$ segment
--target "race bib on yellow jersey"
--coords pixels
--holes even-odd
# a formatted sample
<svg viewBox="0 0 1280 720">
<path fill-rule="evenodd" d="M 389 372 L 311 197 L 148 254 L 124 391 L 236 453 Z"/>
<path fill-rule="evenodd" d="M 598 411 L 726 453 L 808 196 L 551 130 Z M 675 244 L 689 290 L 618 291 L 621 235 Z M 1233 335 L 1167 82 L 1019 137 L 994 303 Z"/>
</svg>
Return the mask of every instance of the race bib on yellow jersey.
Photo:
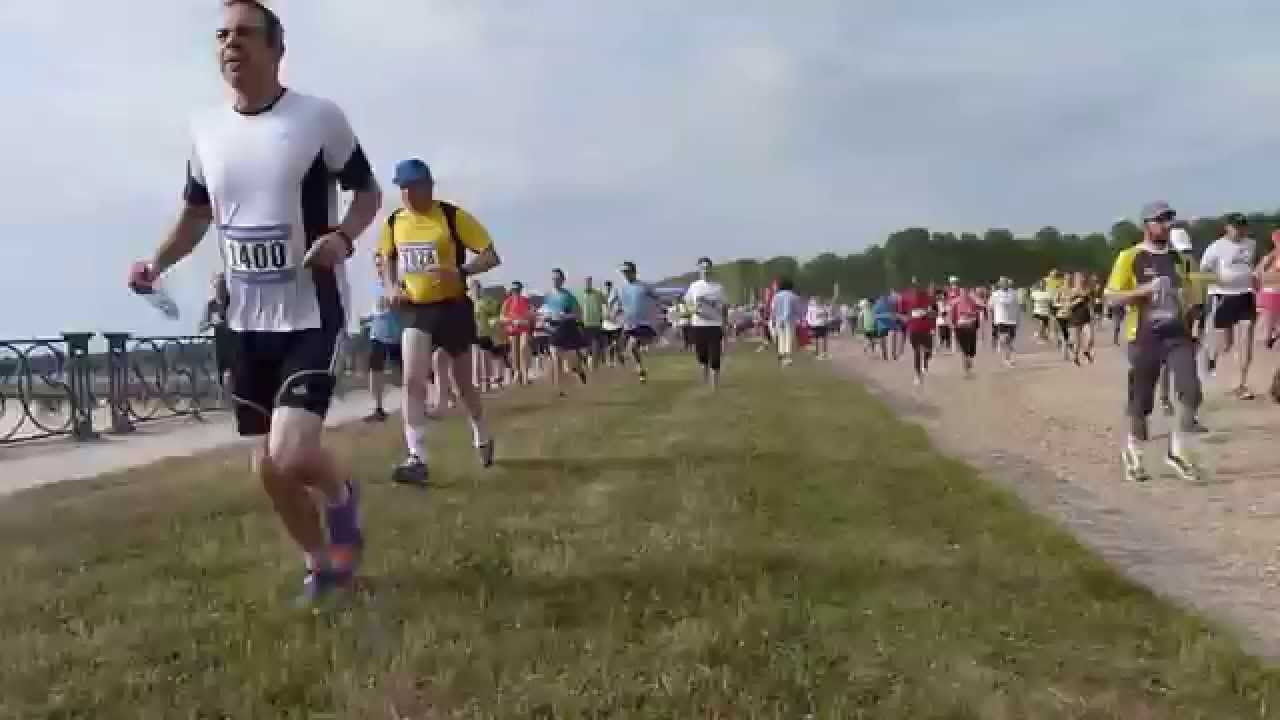
<svg viewBox="0 0 1280 720">
<path fill-rule="evenodd" d="M 398 264 L 401 272 L 412 274 L 426 273 L 439 268 L 439 260 L 435 243 L 428 242 L 426 243 L 402 243 L 398 245 Z"/>
<path fill-rule="evenodd" d="M 291 241 L 292 234 L 290 225 L 239 226 L 225 225 L 220 228 L 223 239 L 228 281 L 245 284 L 277 284 L 294 282 L 297 275 L 297 260 L 293 254 Z"/>
</svg>

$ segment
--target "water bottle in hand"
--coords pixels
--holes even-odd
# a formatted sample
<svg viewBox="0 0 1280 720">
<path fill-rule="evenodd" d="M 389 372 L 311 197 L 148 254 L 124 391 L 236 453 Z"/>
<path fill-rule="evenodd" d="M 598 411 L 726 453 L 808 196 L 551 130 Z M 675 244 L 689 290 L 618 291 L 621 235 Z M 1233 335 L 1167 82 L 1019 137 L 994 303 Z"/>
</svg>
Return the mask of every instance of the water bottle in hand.
<svg viewBox="0 0 1280 720">
<path fill-rule="evenodd" d="M 130 271 L 130 288 L 168 318 L 174 320 L 178 319 L 180 314 L 176 302 L 154 274 L 150 266 L 143 263 L 136 263 Z"/>
<path fill-rule="evenodd" d="M 179 320 L 180 314 L 177 304 L 164 286 L 156 279 L 151 285 L 150 292 L 142 293 L 142 297 L 150 304 L 158 310 L 167 318 L 171 320 Z"/>
</svg>

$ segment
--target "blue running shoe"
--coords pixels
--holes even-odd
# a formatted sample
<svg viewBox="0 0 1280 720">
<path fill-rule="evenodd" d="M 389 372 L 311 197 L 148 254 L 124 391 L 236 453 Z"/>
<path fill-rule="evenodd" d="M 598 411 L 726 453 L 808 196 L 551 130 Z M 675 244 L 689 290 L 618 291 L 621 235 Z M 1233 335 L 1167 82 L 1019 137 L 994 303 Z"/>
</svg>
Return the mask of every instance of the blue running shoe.
<svg viewBox="0 0 1280 720">
<path fill-rule="evenodd" d="M 337 605 L 354 586 L 354 574 L 349 568 L 345 569 L 314 570 L 308 571 L 304 578 L 302 593 L 295 599 L 295 606 L 301 609 L 311 609 L 317 611 Z"/>
<path fill-rule="evenodd" d="M 342 505 L 326 507 L 326 519 L 330 545 L 353 554 L 351 571 L 358 562 L 360 553 L 364 545 L 364 539 L 359 516 L 359 495 L 358 486 L 353 481 L 347 480 L 348 497 Z"/>
</svg>

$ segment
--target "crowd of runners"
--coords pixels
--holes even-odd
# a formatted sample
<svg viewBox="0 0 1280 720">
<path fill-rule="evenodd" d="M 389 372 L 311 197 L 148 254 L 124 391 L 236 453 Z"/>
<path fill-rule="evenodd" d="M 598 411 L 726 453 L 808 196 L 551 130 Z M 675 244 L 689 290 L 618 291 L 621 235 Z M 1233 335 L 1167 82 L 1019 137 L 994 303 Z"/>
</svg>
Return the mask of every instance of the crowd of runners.
<svg viewBox="0 0 1280 720">
<path fill-rule="evenodd" d="M 432 169 L 420 159 L 398 162 L 391 177 L 403 205 L 375 230 L 375 306 L 370 325 L 371 423 L 389 419 L 382 404 L 388 367 L 400 367 L 405 458 L 392 473 L 397 482 L 423 485 L 429 478 L 428 434 L 431 416 L 455 405 L 465 411 L 479 464 L 492 466 L 498 443 L 485 415 L 483 392 L 544 379 L 562 396 L 603 368 L 631 365 L 639 382 L 647 381 L 646 352 L 656 342 L 668 342 L 694 353 L 706 383 L 718 386 L 725 342 L 758 332 L 786 368 L 806 345 L 820 358 L 830 357 L 829 338 L 844 332 L 864 338 L 866 354 L 890 363 L 910 354 L 914 383 L 924 386 L 937 351 L 958 356 L 964 376 L 972 375 L 980 346 L 987 345 L 1002 366 L 1016 366 L 1019 332 L 1029 325 L 1036 343 L 1053 344 L 1065 363 L 1093 363 L 1099 323 L 1111 319 L 1113 343 L 1125 345 L 1130 367 L 1123 388 L 1129 420 L 1122 460 L 1126 475 L 1136 481 L 1149 479 L 1143 452 L 1155 404 L 1176 417 L 1164 461 L 1183 479 L 1202 478 L 1195 448 L 1202 379 L 1234 351 L 1233 396 L 1248 401 L 1256 310 L 1266 312 L 1265 346 L 1275 343 L 1280 298 L 1269 279 L 1280 261 L 1275 251 L 1259 261 L 1243 215 L 1228 216 L 1225 234 L 1196 259 L 1188 235 L 1167 203 L 1152 203 L 1142 209 L 1143 240 L 1119 254 L 1108 278 L 1054 271 L 1031 287 L 1016 288 L 1008 277 L 989 284 L 953 277 L 940 288 L 913 282 L 905 289 L 841 306 L 838 286 L 829 297 L 800 298 L 791 279 L 781 277 L 760 301 L 731 307 L 707 257 L 698 261 L 699 279 L 672 298 L 640 279 L 634 262 L 621 262 L 617 277 L 597 288 L 589 277 L 571 292 L 564 272 L 549 269 L 550 290 L 534 299 L 519 282 L 488 292 L 476 278 L 502 264 L 496 246 L 481 222 L 464 208 L 436 199 Z M 383 207 L 381 185 L 343 111 L 329 100 L 284 88 L 278 72 L 285 53 L 284 29 L 276 14 L 255 0 L 226 0 L 216 36 L 218 64 L 234 101 L 195 117 L 179 218 L 152 257 L 130 267 L 129 286 L 150 295 L 162 274 L 188 256 L 212 228 L 225 266 L 216 285 L 222 299 L 220 344 L 239 434 L 263 438 L 254 451 L 252 467 L 287 531 L 304 553 L 302 601 L 311 603 L 350 585 L 364 546 L 357 483 L 322 442 L 323 422 L 335 390 L 335 367 L 351 316 L 351 291 L 344 265 Z M 351 194 L 345 211 L 339 213 L 339 188 Z"/>
<path fill-rule="evenodd" d="M 1174 421 L 1164 461 L 1184 481 L 1205 480 L 1194 437 L 1208 431 L 1199 419 L 1203 380 L 1217 375 L 1224 358 L 1232 359 L 1230 396 L 1246 402 L 1256 398 L 1249 383 L 1259 317 L 1265 326 L 1260 341 L 1268 350 L 1274 346 L 1280 326 L 1280 248 L 1259 259 L 1246 216 L 1234 212 L 1223 219 L 1223 234 L 1197 256 L 1187 227 L 1167 203 L 1155 202 L 1142 208 L 1143 241 L 1118 253 L 1106 282 L 1093 273 L 1052 271 L 1029 287 L 1015 288 L 1010 278 L 1001 278 L 993 285 L 968 286 L 953 276 L 945 287 L 924 286 L 914 280 L 904 289 L 861 300 L 853 310 L 851 326 L 864 340 L 866 354 L 891 363 L 910 353 L 914 384 L 924 385 L 936 352 L 959 355 L 963 377 L 971 377 L 980 345 L 986 342 L 1004 367 L 1015 367 L 1019 329 L 1028 328 L 1039 345 L 1051 345 L 1065 363 L 1094 363 L 1096 339 L 1105 322 L 1110 321 L 1112 344 L 1125 347 L 1129 368 L 1124 384 L 1127 430 L 1121 459 L 1126 477 L 1139 483 L 1150 479 L 1144 449 L 1149 437 L 1148 419 L 1157 406 Z M 1280 404 L 1280 374 L 1271 380 L 1270 396 Z M 1280 246 L 1279 230 L 1272 237 L 1273 246 Z"/>
</svg>

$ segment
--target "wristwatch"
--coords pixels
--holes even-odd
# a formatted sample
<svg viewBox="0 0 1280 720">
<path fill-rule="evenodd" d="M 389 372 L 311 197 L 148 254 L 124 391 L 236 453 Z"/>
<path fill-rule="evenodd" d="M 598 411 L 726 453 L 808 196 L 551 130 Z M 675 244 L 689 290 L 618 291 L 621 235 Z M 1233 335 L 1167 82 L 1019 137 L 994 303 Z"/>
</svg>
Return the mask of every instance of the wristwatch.
<svg viewBox="0 0 1280 720">
<path fill-rule="evenodd" d="M 338 235 L 345 240 L 347 247 L 347 256 L 348 258 L 354 255 L 355 249 L 353 239 L 344 231 L 340 228 L 335 228 L 332 233 Z"/>
</svg>

